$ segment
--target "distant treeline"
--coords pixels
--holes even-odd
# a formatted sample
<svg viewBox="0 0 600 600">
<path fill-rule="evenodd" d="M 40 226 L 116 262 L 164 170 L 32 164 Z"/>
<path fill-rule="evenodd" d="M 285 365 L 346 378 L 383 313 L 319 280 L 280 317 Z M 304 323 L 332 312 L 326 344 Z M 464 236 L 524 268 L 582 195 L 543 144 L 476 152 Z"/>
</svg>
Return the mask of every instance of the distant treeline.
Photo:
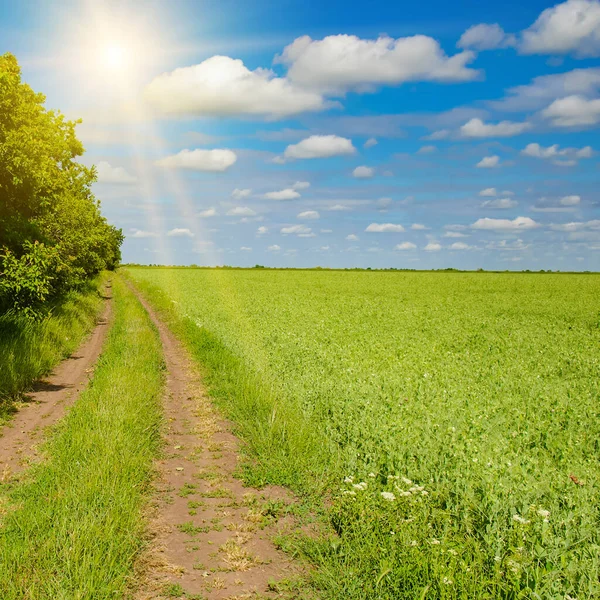
<svg viewBox="0 0 600 600">
<path fill-rule="evenodd" d="M 363 268 L 356 267 L 342 268 L 333 268 L 317 266 L 313 267 L 270 267 L 257 264 L 251 267 L 243 267 L 226 265 L 216 266 L 205 266 L 193 264 L 189 265 L 170 265 L 150 264 L 126 263 L 121 266 L 128 268 L 148 268 L 189 269 L 189 268 L 213 270 L 272 270 L 311 271 L 347 271 L 354 272 L 358 271 L 377 272 L 408 272 L 441 273 L 451 272 L 458 273 L 519 273 L 542 274 L 558 273 L 567 274 L 571 273 L 576 274 L 594 274 L 597 272 L 589 271 L 583 271 L 537 270 L 533 271 L 527 269 L 519 271 L 509 270 L 486 270 L 481 268 L 474 270 L 463 270 L 454 268 L 434 269 L 421 269 L 399 268 L 392 267 L 384 268 L 373 268 L 369 267 Z"/>
<path fill-rule="evenodd" d="M 44 108 L 45 96 L 35 92 L 21 80 L 21 72 L 16 58 L 10 54 L 0 55 L 0 312 L 12 309 L 35 315 L 39 314 L 45 303 L 69 290 L 80 286 L 104 269 L 114 269 L 120 261 L 120 247 L 123 240 L 122 231 L 107 223 L 100 211 L 100 203 L 91 192 L 91 185 L 96 179 L 96 171 L 74 160 L 83 154 L 84 148 L 75 135 L 76 122 L 66 120 L 62 114 Z"/>
</svg>

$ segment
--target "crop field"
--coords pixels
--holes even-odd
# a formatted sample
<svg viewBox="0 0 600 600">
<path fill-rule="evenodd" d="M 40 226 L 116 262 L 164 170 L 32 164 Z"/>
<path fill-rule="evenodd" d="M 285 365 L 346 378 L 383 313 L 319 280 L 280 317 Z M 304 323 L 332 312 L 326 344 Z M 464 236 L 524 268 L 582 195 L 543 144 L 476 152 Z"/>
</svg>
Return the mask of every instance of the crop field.
<svg viewBox="0 0 600 600">
<path fill-rule="evenodd" d="M 131 268 L 127 272 L 187 344 L 204 369 L 209 390 L 248 444 L 247 480 L 287 485 L 324 511 L 330 534 L 294 542 L 315 564 L 314 582 L 324 598 L 590 598 L 599 596 L 600 550 L 600 275 L 287 271 Z"/>
</svg>

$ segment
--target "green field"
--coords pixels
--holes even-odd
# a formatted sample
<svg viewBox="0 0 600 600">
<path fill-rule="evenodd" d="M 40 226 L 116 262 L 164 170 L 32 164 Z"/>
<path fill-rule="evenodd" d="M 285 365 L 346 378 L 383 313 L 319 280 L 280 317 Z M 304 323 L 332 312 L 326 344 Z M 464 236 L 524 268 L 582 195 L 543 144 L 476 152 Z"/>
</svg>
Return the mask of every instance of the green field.
<svg viewBox="0 0 600 600">
<path fill-rule="evenodd" d="M 186 341 L 204 368 L 210 390 L 248 443 L 250 457 L 245 476 L 255 483 L 282 483 L 313 500 L 325 493 L 327 518 L 337 536 L 301 544 L 318 567 L 314 581 L 326 598 L 587 598 L 599 595 L 600 418 L 600 275 L 263 271 L 135 268 L 128 271 Z"/>
</svg>

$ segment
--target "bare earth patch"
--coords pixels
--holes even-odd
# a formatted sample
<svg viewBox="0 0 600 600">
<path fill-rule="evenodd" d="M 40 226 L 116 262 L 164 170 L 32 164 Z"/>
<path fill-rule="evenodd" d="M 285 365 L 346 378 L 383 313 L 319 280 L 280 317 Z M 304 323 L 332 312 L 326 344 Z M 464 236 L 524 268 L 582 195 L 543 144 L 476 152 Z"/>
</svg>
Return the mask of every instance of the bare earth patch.
<svg viewBox="0 0 600 600">
<path fill-rule="evenodd" d="M 287 517 L 278 518 L 283 508 L 293 500 L 286 489 L 272 487 L 259 490 L 246 487 L 233 475 L 237 466 L 239 441 L 230 431 L 230 425 L 221 418 L 204 392 L 198 372 L 185 349 L 157 316 L 147 302 L 139 298 L 160 332 L 167 369 L 167 381 L 164 405 L 166 424 L 164 431 L 165 453 L 157 465 L 158 475 L 150 517 L 152 538 L 148 550 L 138 562 L 134 596 L 137 600 L 146 600 L 172 597 L 205 598 L 212 600 L 280 597 L 268 583 L 299 575 L 302 569 L 273 545 L 272 536 L 293 525 Z"/>
<path fill-rule="evenodd" d="M 76 352 L 58 365 L 48 377 L 36 383 L 10 422 L 0 428 L 0 482 L 8 481 L 21 472 L 30 464 L 40 458 L 39 446 L 44 440 L 44 432 L 47 427 L 54 424 L 64 416 L 66 411 L 76 400 L 91 378 L 94 366 L 101 352 L 108 331 L 111 314 L 111 302 L 107 298 L 102 312 L 93 331 Z M 105 294 L 110 294 L 110 284 L 105 287 Z"/>
</svg>

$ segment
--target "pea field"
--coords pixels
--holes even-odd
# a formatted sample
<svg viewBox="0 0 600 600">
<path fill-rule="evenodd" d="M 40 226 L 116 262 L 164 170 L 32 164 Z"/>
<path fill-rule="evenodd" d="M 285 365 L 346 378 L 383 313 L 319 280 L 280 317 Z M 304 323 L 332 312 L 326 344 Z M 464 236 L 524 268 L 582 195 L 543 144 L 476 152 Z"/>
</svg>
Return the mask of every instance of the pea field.
<svg viewBox="0 0 600 600">
<path fill-rule="evenodd" d="M 204 370 L 207 388 L 247 445 L 242 476 L 253 483 L 289 486 L 326 524 L 321 535 L 283 541 L 284 547 L 299 548 L 314 565 L 313 581 L 322 598 L 499 598 L 578 599 L 600 597 L 600 275 L 585 274 L 301 271 L 170 268 L 130 268 L 125 271 L 184 340 Z"/>
</svg>

